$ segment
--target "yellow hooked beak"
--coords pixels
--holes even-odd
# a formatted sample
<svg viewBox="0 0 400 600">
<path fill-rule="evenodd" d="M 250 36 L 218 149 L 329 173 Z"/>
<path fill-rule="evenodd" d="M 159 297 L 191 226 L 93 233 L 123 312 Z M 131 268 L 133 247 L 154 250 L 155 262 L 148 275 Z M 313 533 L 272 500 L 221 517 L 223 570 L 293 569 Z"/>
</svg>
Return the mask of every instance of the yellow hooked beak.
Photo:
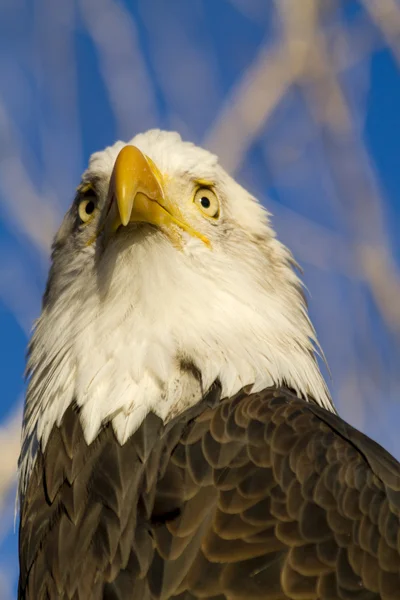
<svg viewBox="0 0 400 600">
<path fill-rule="evenodd" d="M 107 238 L 121 226 L 125 226 L 131 223 L 148 223 L 158 227 L 171 238 L 174 243 L 179 245 L 180 240 L 177 234 L 176 226 L 209 245 L 209 240 L 190 226 L 184 219 L 177 205 L 166 197 L 162 184 L 162 177 L 155 164 L 136 147 L 128 144 L 120 151 L 115 162 L 109 186 L 109 213 L 106 218 L 106 234 Z"/>
</svg>

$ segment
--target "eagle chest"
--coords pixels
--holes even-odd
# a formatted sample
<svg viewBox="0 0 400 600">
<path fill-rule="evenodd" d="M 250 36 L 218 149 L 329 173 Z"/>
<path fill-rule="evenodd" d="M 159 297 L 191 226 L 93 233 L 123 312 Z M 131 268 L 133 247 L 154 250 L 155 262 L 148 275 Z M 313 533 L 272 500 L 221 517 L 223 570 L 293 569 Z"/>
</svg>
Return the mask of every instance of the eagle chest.
<svg viewBox="0 0 400 600">
<path fill-rule="evenodd" d="M 195 599 L 257 598 L 274 599 L 296 598 L 302 590 L 310 598 L 346 598 L 351 596 L 322 596 L 332 590 L 358 590 L 360 600 L 380 598 L 366 589 L 349 558 L 354 541 L 349 534 L 354 527 L 340 505 L 351 500 L 344 498 L 344 463 L 359 475 L 352 489 L 368 484 L 357 451 L 312 413 L 306 403 L 285 392 L 272 390 L 262 395 L 240 395 L 193 415 L 183 414 L 166 427 L 157 416 L 149 414 L 142 425 L 123 446 L 119 445 L 110 426 L 105 426 L 90 447 L 85 442 L 76 408 L 68 409 L 59 428 L 53 429 L 44 453 L 39 453 L 27 491 L 21 523 L 21 549 L 26 570 L 21 572 L 20 598 L 102 599 Z M 360 506 L 355 501 L 352 506 L 353 517 L 362 523 Z M 372 495 L 382 495 L 379 485 L 368 483 Z M 370 544 L 374 544 L 373 535 L 370 530 Z"/>
</svg>

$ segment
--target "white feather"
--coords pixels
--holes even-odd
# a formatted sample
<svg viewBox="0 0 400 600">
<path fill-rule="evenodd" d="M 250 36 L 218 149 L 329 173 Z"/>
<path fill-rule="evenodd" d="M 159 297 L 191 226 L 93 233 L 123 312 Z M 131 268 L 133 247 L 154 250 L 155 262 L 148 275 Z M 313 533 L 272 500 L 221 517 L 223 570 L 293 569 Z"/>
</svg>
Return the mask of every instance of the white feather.
<svg viewBox="0 0 400 600">
<path fill-rule="evenodd" d="M 181 202 L 180 206 L 198 229 L 204 226 L 213 246 L 209 248 L 199 240 L 185 237 L 182 250 L 177 250 L 163 234 L 140 235 L 130 231 L 117 236 L 107 249 L 99 264 L 95 264 L 93 248 L 85 249 L 85 267 L 81 275 L 71 279 L 68 289 L 45 307 L 36 327 L 29 362 L 30 374 L 24 428 L 24 444 L 21 461 L 21 488 L 23 492 L 33 464 L 37 444 L 45 446 L 52 427 L 60 422 L 67 407 L 74 401 L 81 407 L 81 419 L 87 443 L 93 442 L 103 422 L 110 421 L 121 445 L 137 429 L 148 412 L 152 411 L 166 421 L 196 403 L 217 378 L 221 384 L 223 397 L 231 396 L 245 386 L 257 390 L 284 383 L 305 397 L 312 396 L 322 407 L 332 408 L 328 392 L 314 357 L 315 335 L 302 300 L 299 281 L 292 268 L 290 252 L 277 241 L 262 207 L 218 166 L 216 158 L 204 150 L 182 142 L 177 134 L 153 131 L 136 137 L 132 142 L 152 158 L 166 178 L 167 192 Z M 194 177 L 212 180 L 221 199 L 225 232 L 220 231 L 201 216 L 190 213 L 189 199 Z M 94 174 L 109 178 L 118 152 L 124 144 L 119 143 L 92 158 L 86 178 Z M 194 364 L 201 375 L 201 383 L 187 371 L 180 370 L 181 359 Z"/>
</svg>

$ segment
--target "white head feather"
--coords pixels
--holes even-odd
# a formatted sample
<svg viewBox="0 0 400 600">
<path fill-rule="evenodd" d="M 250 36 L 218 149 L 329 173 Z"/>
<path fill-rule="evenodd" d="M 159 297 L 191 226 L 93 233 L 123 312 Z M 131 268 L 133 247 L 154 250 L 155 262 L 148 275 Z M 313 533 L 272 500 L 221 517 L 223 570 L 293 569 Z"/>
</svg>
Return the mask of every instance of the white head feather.
<svg viewBox="0 0 400 600">
<path fill-rule="evenodd" d="M 67 214 L 54 242 L 52 267 L 41 313 L 32 338 L 28 365 L 29 381 L 26 404 L 21 462 L 21 485 L 23 491 L 39 445 L 44 448 L 54 423 L 59 424 L 67 407 L 74 401 L 81 407 L 81 418 L 87 443 L 93 442 L 103 422 L 111 421 L 121 445 L 137 429 L 147 413 L 153 411 L 166 421 L 199 401 L 215 380 L 220 380 L 223 398 L 230 396 L 244 387 L 257 391 L 270 386 L 285 384 L 305 398 L 311 397 L 322 406 L 333 410 L 327 389 L 314 356 L 316 342 L 290 252 L 276 239 L 266 212 L 257 201 L 222 169 L 214 155 L 180 139 L 179 134 L 154 130 L 137 136 L 130 142 L 152 159 L 164 177 L 166 194 L 176 202 L 191 225 L 210 239 L 211 247 L 181 231 L 182 247 L 178 250 L 162 232 L 149 226 L 129 227 L 118 233 L 103 252 L 100 243 L 87 245 L 90 228 L 82 229 L 77 219 L 77 201 Z M 95 181 L 101 211 L 116 158 L 124 143 L 118 142 L 113 146 L 93 155 L 82 182 Z M 210 180 L 220 201 L 221 213 L 217 223 L 210 223 L 192 203 L 195 180 Z M 202 377 L 195 377 L 183 364 L 192 364 Z"/>
</svg>

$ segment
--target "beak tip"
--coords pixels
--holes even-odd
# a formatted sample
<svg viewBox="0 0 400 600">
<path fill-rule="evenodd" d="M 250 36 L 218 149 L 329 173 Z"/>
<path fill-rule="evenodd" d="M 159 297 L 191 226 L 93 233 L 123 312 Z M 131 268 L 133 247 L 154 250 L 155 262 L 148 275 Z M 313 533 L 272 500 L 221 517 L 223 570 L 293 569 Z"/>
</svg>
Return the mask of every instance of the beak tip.
<svg viewBox="0 0 400 600">
<path fill-rule="evenodd" d="M 117 202 L 119 217 L 120 221 L 123 226 L 127 226 L 131 219 L 132 210 L 134 202 L 132 191 L 128 189 L 122 188 L 117 195 Z"/>
</svg>

